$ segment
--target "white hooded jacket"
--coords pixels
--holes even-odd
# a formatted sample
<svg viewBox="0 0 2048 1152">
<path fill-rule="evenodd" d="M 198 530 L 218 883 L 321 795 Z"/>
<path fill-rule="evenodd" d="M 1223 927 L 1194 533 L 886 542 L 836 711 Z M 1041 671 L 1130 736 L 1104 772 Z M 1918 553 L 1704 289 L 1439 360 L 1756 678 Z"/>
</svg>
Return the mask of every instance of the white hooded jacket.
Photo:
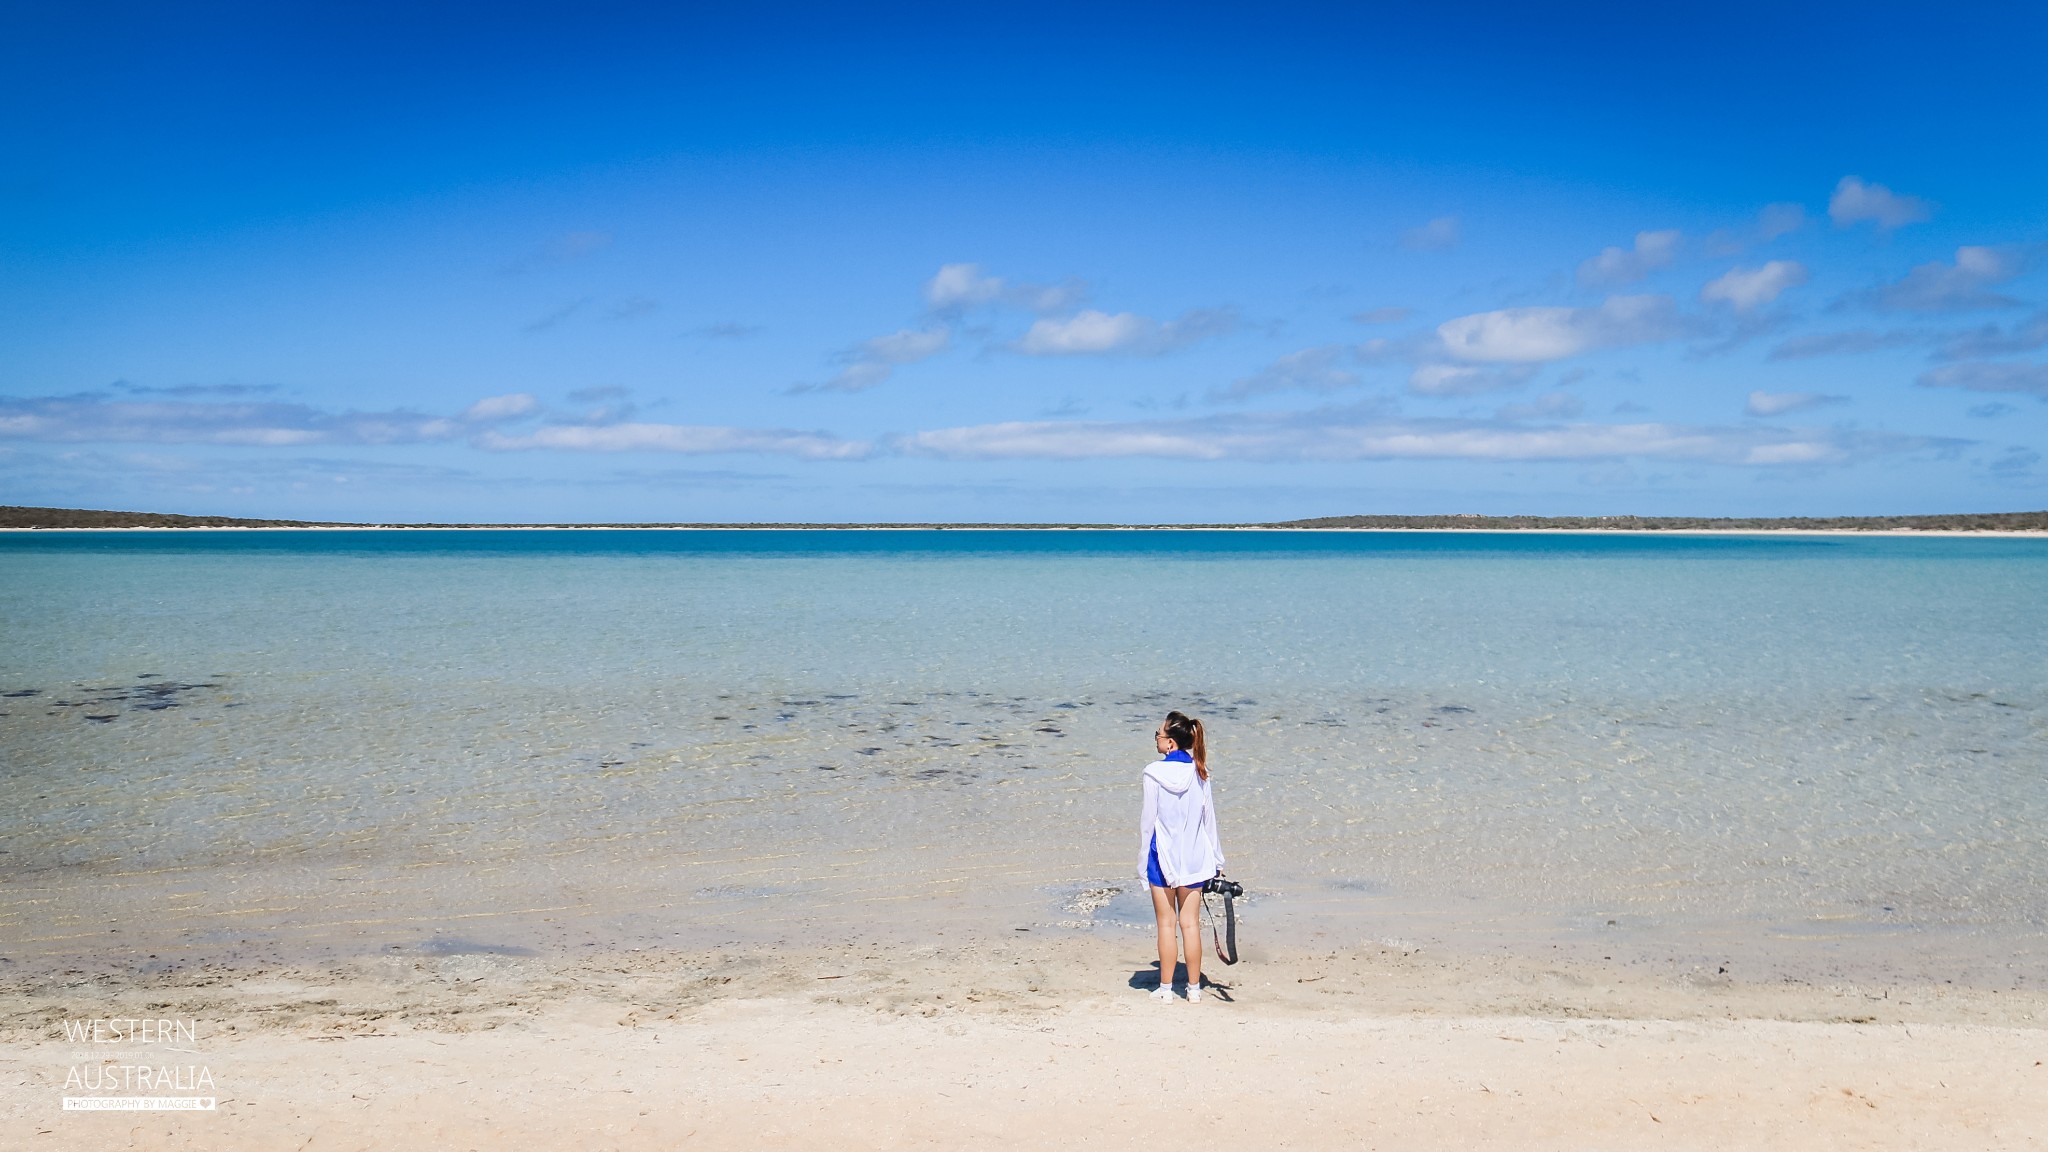
<svg viewBox="0 0 2048 1152">
<path fill-rule="evenodd" d="M 1160 869 L 1169 886 L 1197 885 L 1218 874 L 1225 860 L 1221 851 L 1210 784 L 1200 778 L 1192 761 L 1169 759 L 1150 764 L 1144 771 L 1139 843 L 1138 874 L 1149 881 L 1148 861 L 1155 838 Z"/>
</svg>

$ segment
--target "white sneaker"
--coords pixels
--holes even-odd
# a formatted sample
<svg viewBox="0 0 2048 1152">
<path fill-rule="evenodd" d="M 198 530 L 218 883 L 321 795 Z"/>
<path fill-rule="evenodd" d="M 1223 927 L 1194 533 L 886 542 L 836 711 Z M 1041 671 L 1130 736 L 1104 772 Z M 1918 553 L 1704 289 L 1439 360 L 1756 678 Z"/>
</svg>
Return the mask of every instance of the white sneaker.
<svg viewBox="0 0 2048 1152">
<path fill-rule="evenodd" d="M 1199 1003 L 1202 999 L 1202 988 L 1198 985 L 1190 985 L 1187 990 L 1186 996 L 1187 1001 L 1191 1003 Z"/>
<path fill-rule="evenodd" d="M 1151 1000 L 1164 1002 L 1173 999 L 1173 990 L 1171 986 L 1163 983 L 1150 994 Z"/>
</svg>

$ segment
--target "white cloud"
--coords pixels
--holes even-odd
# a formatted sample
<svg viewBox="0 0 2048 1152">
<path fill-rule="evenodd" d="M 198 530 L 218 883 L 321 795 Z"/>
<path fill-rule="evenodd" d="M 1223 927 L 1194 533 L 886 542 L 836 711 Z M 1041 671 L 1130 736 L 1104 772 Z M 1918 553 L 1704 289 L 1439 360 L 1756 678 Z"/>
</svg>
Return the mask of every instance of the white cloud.
<svg viewBox="0 0 2048 1152">
<path fill-rule="evenodd" d="M 1433 332 L 1417 332 L 1397 338 L 1375 337 L 1353 346 L 1353 355 L 1360 363 L 1379 364 L 1402 362 L 1409 363 L 1442 355 L 1440 340 Z"/>
<path fill-rule="evenodd" d="M 786 391 L 793 393 L 824 391 L 859 392 L 888 381 L 896 368 L 925 360 L 949 348 L 954 333 L 951 325 L 966 311 L 983 306 L 1012 307 L 1041 313 L 1063 311 L 1085 299 L 1086 284 L 1074 280 L 1051 285 L 1011 282 L 985 272 L 979 264 L 963 262 L 942 265 L 922 288 L 931 323 L 863 341 L 837 356 L 846 365 L 827 382 L 795 384 Z M 1066 321 L 1040 321 L 1025 338 L 1038 343 L 1025 350 L 1040 354 L 1112 350 L 1127 344 L 1171 345 L 1185 334 L 1173 324 L 1162 325 L 1127 313 L 1110 319 L 1109 329 L 1136 324 L 1144 330 L 1119 343 L 1120 332 L 1102 330 L 1101 313 L 1085 312 Z M 1098 349 L 1087 345 L 1106 341 L 1112 346 Z"/>
<path fill-rule="evenodd" d="M 1898 281 L 1880 288 L 1866 298 L 1879 309 L 1901 311 L 1948 311 L 2015 306 L 2019 301 L 1988 291 L 1990 287 L 2016 278 L 2026 267 L 2024 256 L 2018 249 L 1983 246 L 1964 246 L 1957 249 L 1953 263 L 1935 261 L 1916 266 Z"/>
<path fill-rule="evenodd" d="M 1920 376 L 1917 383 L 1926 387 L 1954 388 L 1982 392 L 2031 394 L 2042 400 L 2048 400 L 2048 364 L 2020 363 L 1973 363 L 1952 365 L 1936 368 Z"/>
<path fill-rule="evenodd" d="M 404 410 L 377 412 L 329 412 L 298 403 L 210 403 L 110 400 L 98 393 L 56 397 L 0 397 L 0 438 L 53 442 L 131 442 L 283 447 L 317 444 L 399 444 L 454 439 L 473 430 L 467 423 Z"/>
<path fill-rule="evenodd" d="M 894 447 L 907 454 L 952 459 L 1034 459 L 1067 460 L 1128 457 L 1204 460 L 1366 460 L 1433 459 L 1509 461 L 1578 461 L 1640 458 L 1744 466 L 1838 463 L 1913 450 L 1960 446 L 1960 441 L 1879 433 L 1810 429 L 1692 427 L 1659 423 L 1530 425 L 1511 421 L 1399 420 L 1340 410 L 1293 414 L 1259 414 L 1166 423 L 1074 422 L 1015 422 L 933 430 L 897 439 Z"/>
<path fill-rule="evenodd" d="M 1767 242 L 1805 227 L 1806 210 L 1801 204 L 1780 202 L 1766 205 L 1760 212 L 1755 227 L 1758 241 Z"/>
<path fill-rule="evenodd" d="M 795 393 L 818 391 L 856 392 L 881 384 L 890 378 L 895 367 L 922 361 L 943 351 L 951 344 L 951 329 L 941 325 L 923 329 L 907 329 L 866 340 L 841 354 L 847 365 L 831 379 L 821 384 L 802 384 L 789 389 Z"/>
<path fill-rule="evenodd" d="M 1555 394 L 1491 420 L 1397 419 L 1383 402 L 1306 412 L 1254 413 L 1180 421 L 1034 421 L 935 429 L 875 442 L 823 432 L 641 422 L 544 424 L 519 434 L 411 412 L 325 412 L 302 405 L 134 403 L 87 396 L 0 399 L 0 439 L 61 443 L 132 442 L 296 447 L 311 444 L 387 444 L 460 441 L 488 451 L 654 452 L 684 454 L 768 454 L 815 460 L 859 460 L 890 452 L 953 459 L 1078 459 L 1115 457 L 1265 460 L 1465 459 L 1470 460 L 1590 460 L 1641 457 L 1726 464 L 1837 462 L 1963 442 L 1875 433 L 1770 427 L 1704 428 L 1667 424 L 1523 423 L 1575 415 L 1572 398 Z M 1982 385 L 1987 390 L 2048 392 L 2048 366 L 2037 366 L 2034 379 Z"/>
<path fill-rule="evenodd" d="M 1550 306 L 1514 308 L 1470 315 L 1446 321 L 1436 330 L 1444 347 L 1452 355 L 1468 360 L 1539 362 L 1561 359 L 1576 355 L 1594 346 L 1588 327 L 1582 320 L 1586 309 Z"/>
<path fill-rule="evenodd" d="M 410 411 L 326 411 L 302 404 L 145 402 L 111 401 L 100 395 L 26 398 L 0 396 L 0 439 L 64 443 L 158 443 L 286 448 L 316 445 L 386 445 L 463 442 L 489 450 L 554 449 L 592 451 L 751 452 L 824 459 L 858 459 L 872 454 L 872 444 L 821 433 L 660 424 L 612 423 L 548 424 L 523 434 L 508 434 L 489 426 L 540 411 L 538 403 L 525 393 L 482 399 L 453 420 Z"/>
<path fill-rule="evenodd" d="M 871 444 L 820 433 L 652 423 L 622 423 L 595 425 L 548 425 L 522 435 L 505 435 L 489 431 L 477 439 L 476 446 L 493 451 L 548 449 L 599 452 L 660 452 L 686 454 L 742 453 L 783 455 L 822 460 L 848 460 L 865 458 L 874 452 Z"/>
<path fill-rule="evenodd" d="M 1812 334 L 1787 339 L 1773 348 L 1767 358 L 1774 361 L 1802 359 L 1833 355 L 1858 354 L 1911 344 L 1921 337 L 1911 332 L 1880 332 L 1864 329 L 1838 332 Z"/>
<path fill-rule="evenodd" d="M 474 423 L 487 423 L 513 419 L 530 414 L 538 410 L 540 406 L 536 397 L 527 393 L 513 393 L 479 400 L 463 412 L 461 419 Z"/>
<path fill-rule="evenodd" d="M 1156 322 L 1129 312 L 1111 315 L 1091 308 L 1066 319 L 1047 318 L 1036 321 L 1018 342 L 1017 350 L 1032 355 L 1060 355 L 1102 353 L 1128 348 L 1147 338 L 1157 327 Z"/>
<path fill-rule="evenodd" d="M 1003 278 L 987 274 L 977 263 L 956 263 L 943 266 L 924 286 L 924 297 L 930 310 L 936 314 L 949 315 L 986 305 L 1005 306 L 1043 314 L 1064 311 L 1079 305 L 1086 297 L 1088 288 L 1085 282 L 1072 279 L 1053 284 L 1007 281 Z"/>
<path fill-rule="evenodd" d="M 1770 393 L 1762 391 L 1752 391 L 1748 396 L 1744 411 L 1747 415 L 1759 417 L 1771 417 L 1827 405 L 1845 403 L 1850 399 L 1845 396 L 1804 392 Z"/>
<path fill-rule="evenodd" d="M 1294 390 L 1316 392 L 1329 392 L 1357 386 L 1361 381 L 1359 375 L 1338 365 L 1348 352 L 1344 346 L 1324 346 L 1287 354 L 1252 376 L 1240 379 L 1213 395 L 1216 399 L 1237 399 L 1264 393 Z"/>
<path fill-rule="evenodd" d="M 1589 285 L 1617 285 L 1639 281 L 1654 271 L 1670 265 L 1676 258 L 1683 238 L 1678 230 L 1638 232 L 1632 250 L 1611 246 L 1580 264 L 1577 275 L 1580 282 Z"/>
<path fill-rule="evenodd" d="M 886 382 L 893 373 L 893 366 L 887 363 L 870 361 L 850 364 L 825 383 L 812 385 L 808 384 L 798 385 L 789 390 L 794 393 L 817 391 L 857 392 Z"/>
<path fill-rule="evenodd" d="M 1560 391 L 1545 394 L 1526 404 L 1506 405 L 1496 411 L 1495 416 L 1496 421 L 1523 421 L 1568 419 L 1580 415 L 1584 408 L 1583 402 L 1576 396 Z"/>
<path fill-rule="evenodd" d="M 522 325 L 521 330 L 528 333 L 539 333 L 556 327 L 574 316 L 592 301 L 590 296 L 564 304 Z"/>
<path fill-rule="evenodd" d="M 891 364 L 913 363 L 930 357 L 945 349 L 950 343 L 950 331 L 943 327 L 919 330 L 907 329 L 865 341 L 859 346 L 858 354 L 861 359 Z"/>
<path fill-rule="evenodd" d="M 1851 174 L 1840 180 L 1829 202 L 1828 212 L 1835 225 L 1844 228 L 1867 220 L 1886 231 L 1932 218 L 1932 205 L 1917 197 L 1896 194 L 1884 185 L 1866 182 Z"/>
<path fill-rule="evenodd" d="M 1755 221 L 1745 227 L 1718 229 L 1705 239 L 1703 246 L 1709 256 L 1732 256 L 1740 254 L 1753 244 L 1766 243 L 1804 227 L 1807 213 L 1802 205 L 1795 203 L 1771 203 L 1761 209 Z"/>
<path fill-rule="evenodd" d="M 739 339 L 753 335 L 761 331 L 761 326 L 728 321 L 703 325 L 690 330 L 690 334 L 709 339 Z"/>
<path fill-rule="evenodd" d="M 1138 423 L 1041 421 L 1001 423 L 917 432 L 901 439 L 897 445 L 905 454 L 953 459 L 1076 459 L 1114 457 L 1184 457 L 1200 459 L 1221 459 L 1228 453 L 1224 447 L 1175 430 Z"/>
<path fill-rule="evenodd" d="M 2012 445 L 1998 458 L 1988 465 L 1988 470 L 1995 479 L 2002 483 L 2026 487 L 2038 487 L 2041 482 L 2034 470 L 2043 459 L 2040 453 L 2021 445 Z"/>
<path fill-rule="evenodd" d="M 1532 367 L 1520 365 L 1503 368 L 1483 368 L 1470 365 L 1451 365 L 1436 363 L 1426 363 L 1416 367 L 1410 375 L 1409 390 L 1415 394 L 1436 397 L 1458 397 L 1510 390 L 1524 385 L 1536 370 Z"/>
<path fill-rule="evenodd" d="M 979 265 L 972 263 L 954 263 L 942 266 L 924 287 L 924 297 L 929 307 L 936 311 L 956 310 L 990 302 L 1001 296 L 1005 286 L 1001 278 L 984 274 Z"/>
<path fill-rule="evenodd" d="M 1804 265 L 1794 261 L 1774 260 L 1756 268 L 1735 268 L 1704 285 L 1699 296 L 1703 302 L 1725 302 L 1739 311 L 1747 311 L 1771 302 L 1788 289 L 1806 283 L 1809 273 Z"/>
<path fill-rule="evenodd" d="M 1797 465 L 1830 462 L 1839 458 L 1840 452 L 1834 445 L 1820 441 L 1796 441 L 1785 443 L 1757 445 L 1751 448 L 1740 462 L 1751 465 Z"/>
<path fill-rule="evenodd" d="M 1046 356 L 1124 353 L 1154 356 L 1233 329 L 1237 323 L 1234 313 L 1226 309 L 1193 309 L 1175 321 L 1163 322 L 1128 312 L 1112 314 L 1090 309 L 1063 319 L 1049 317 L 1038 319 L 1012 347 L 1027 355 Z"/>
<path fill-rule="evenodd" d="M 1061 312 L 1075 308 L 1085 300 L 1088 294 L 1088 284 L 1075 278 L 1055 284 L 1038 284 L 1022 283 L 1014 285 L 1006 295 L 1006 301 L 1016 307 L 1042 314 Z"/>
<path fill-rule="evenodd" d="M 1614 296 L 1597 308 L 1545 307 L 1511 308 L 1456 318 L 1439 325 L 1437 332 L 1443 352 L 1457 359 L 1482 362 L 1537 363 L 1564 359 L 1599 347 L 1648 342 L 1676 336 L 1681 326 L 1670 298 L 1662 295 Z"/>
<path fill-rule="evenodd" d="M 1442 251 L 1455 248 L 1460 241 L 1460 222 L 1456 216 L 1447 215 L 1435 218 L 1420 226 L 1404 231 L 1401 236 L 1401 247 L 1419 251 Z"/>
<path fill-rule="evenodd" d="M 1943 342 L 1938 355 L 1945 359 L 1965 359 L 1983 356 L 1993 356 L 2030 351 L 2048 345 L 2048 312 L 2040 312 L 2026 320 L 2008 327 L 1988 325 L 1972 330 L 1950 334 Z"/>
<path fill-rule="evenodd" d="M 219 384 L 188 384 L 168 386 L 149 386 L 137 385 L 124 380 L 114 381 L 112 387 L 123 392 L 136 395 L 158 395 L 182 397 L 209 396 L 255 396 L 275 392 L 281 386 L 274 384 L 262 384 L 258 385 L 227 383 Z"/>
</svg>

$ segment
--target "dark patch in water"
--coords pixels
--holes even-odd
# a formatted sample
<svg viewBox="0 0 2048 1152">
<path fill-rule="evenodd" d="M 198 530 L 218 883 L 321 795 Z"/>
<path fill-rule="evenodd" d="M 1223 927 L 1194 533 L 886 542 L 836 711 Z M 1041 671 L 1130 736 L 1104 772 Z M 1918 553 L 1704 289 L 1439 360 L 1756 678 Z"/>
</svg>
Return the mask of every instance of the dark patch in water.
<svg viewBox="0 0 2048 1152">
<path fill-rule="evenodd" d="M 11 698 L 24 698 L 36 696 L 42 693 L 40 689 L 29 688 L 4 692 L 0 693 L 0 697 Z"/>
<path fill-rule="evenodd" d="M 1384 894 L 1387 890 L 1385 885 L 1375 881 L 1363 879 L 1340 879 L 1332 882 L 1332 887 L 1343 890 L 1359 892 L 1369 894 Z"/>
<path fill-rule="evenodd" d="M 1467 706 L 1455 705 L 1444 705 L 1435 709 L 1436 712 L 1443 714 L 1459 714 L 1470 713 L 1475 710 Z"/>
<path fill-rule="evenodd" d="M 84 718 L 90 721 L 103 722 L 110 722 L 117 717 L 113 714 L 87 714 Z"/>
<path fill-rule="evenodd" d="M 491 955 L 523 957 L 537 955 L 532 949 L 511 945 L 499 945 L 482 943 L 454 937 L 436 937 L 418 945 L 419 951 L 427 955 L 438 956 L 473 955 Z"/>
<path fill-rule="evenodd" d="M 53 701 L 54 706 L 62 708 L 103 707 L 111 705 L 126 705 L 130 711 L 160 711 L 182 706 L 182 694 L 202 689 L 214 689 L 222 686 L 217 682 L 188 683 L 160 680 L 152 683 L 111 686 L 76 685 L 86 695 L 86 699 L 71 701 Z M 6 694 L 12 696 L 37 694 L 39 689 Z M 113 718 L 94 715 L 87 718 L 102 721 Z"/>
<path fill-rule="evenodd" d="M 868 756 L 873 756 L 885 750 L 880 747 L 870 747 L 855 750 L 857 755 Z"/>
</svg>

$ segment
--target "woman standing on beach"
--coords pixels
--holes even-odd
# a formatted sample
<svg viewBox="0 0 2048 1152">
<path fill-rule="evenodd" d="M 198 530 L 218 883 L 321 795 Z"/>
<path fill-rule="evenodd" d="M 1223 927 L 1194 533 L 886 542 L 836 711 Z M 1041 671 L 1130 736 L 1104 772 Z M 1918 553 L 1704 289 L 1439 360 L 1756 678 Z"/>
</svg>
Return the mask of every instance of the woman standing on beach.
<svg viewBox="0 0 2048 1152">
<path fill-rule="evenodd" d="M 1201 1000 L 1200 896 L 1205 882 L 1217 875 L 1223 862 L 1206 762 L 1204 731 L 1200 721 L 1173 710 L 1155 733 L 1155 745 L 1163 758 L 1144 769 L 1140 829 L 1140 872 L 1149 882 L 1155 913 L 1161 982 L 1151 997 L 1162 1001 L 1172 999 L 1172 979 L 1179 950 L 1185 949 L 1187 1001 Z M 1176 949 L 1176 928 L 1181 948 Z"/>
</svg>

